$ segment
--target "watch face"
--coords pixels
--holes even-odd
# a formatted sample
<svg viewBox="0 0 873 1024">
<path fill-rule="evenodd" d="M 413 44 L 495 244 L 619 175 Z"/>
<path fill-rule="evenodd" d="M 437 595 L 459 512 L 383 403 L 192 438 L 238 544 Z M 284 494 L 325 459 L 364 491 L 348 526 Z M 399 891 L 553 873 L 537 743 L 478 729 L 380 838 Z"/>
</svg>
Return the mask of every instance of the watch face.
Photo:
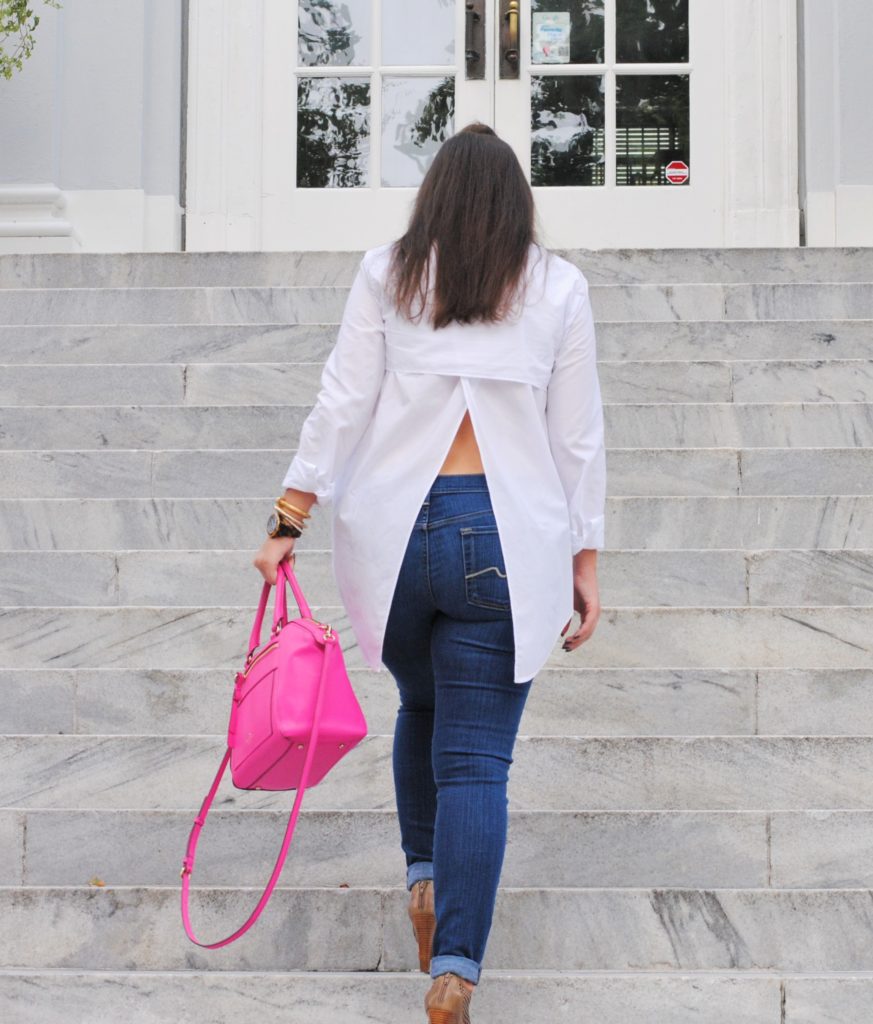
<svg viewBox="0 0 873 1024">
<path fill-rule="evenodd" d="M 271 533 L 275 532 L 279 522 L 277 514 L 275 512 L 270 515 L 267 524 L 267 532 Z"/>
</svg>

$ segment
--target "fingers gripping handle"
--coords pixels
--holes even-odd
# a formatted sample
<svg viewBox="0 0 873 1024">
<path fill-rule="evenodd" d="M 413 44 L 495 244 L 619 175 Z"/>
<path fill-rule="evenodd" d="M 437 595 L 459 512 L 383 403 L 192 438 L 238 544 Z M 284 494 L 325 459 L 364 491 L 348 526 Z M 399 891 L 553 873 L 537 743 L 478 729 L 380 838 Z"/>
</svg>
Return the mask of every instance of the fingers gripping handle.
<svg viewBox="0 0 873 1024">
<path fill-rule="evenodd" d="M 273 632 L 275 633 L 280 623 L 284 626 L 287 622 L 286 592 L 285 581 L 290 582 L 301 616 L 307 618 L 311 617 L 311 611 L 288 559 L 279 562 L 277 568 L 276 591 L 273 614 Z M 261 592 L 258 608 L 250 636 L 248 651 L 249 657 L 260 646 L 263 621 L 272 584 L 265 580 Z"/>
</svg>

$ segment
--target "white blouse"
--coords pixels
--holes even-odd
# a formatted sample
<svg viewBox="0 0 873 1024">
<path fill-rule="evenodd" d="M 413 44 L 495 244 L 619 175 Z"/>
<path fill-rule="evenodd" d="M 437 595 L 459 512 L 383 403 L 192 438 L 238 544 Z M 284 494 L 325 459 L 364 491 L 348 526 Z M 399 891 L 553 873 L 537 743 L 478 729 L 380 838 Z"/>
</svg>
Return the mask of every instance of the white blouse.
<svg viewBox="0 0 873 1024">
<path fill-rule="evenodd" d="M 386 623 L 402 560 L 417 513 L 469 407 L 504 554 L 516 647 L 514 683 L 527 682 L 544 666 L 573 610 L 572 554 L 583 548 L 603 549 L 606 475 L 602 402 L 596 362 L 596 339 L 587 279 L 575 265 L 538 245 L 531 245 L 526 271 L 528 289 L 524 304 L 499 323 L 452 324 L 439 330 L 404 318 L 387 302 L 384 287 L 392 241 L 365 251 L 351 287 L 335 345 L 325 363 L 315 404 L 301 429 L 299 447 L 281 484 L 316 494 L 319 505 L 331 507 L 332 568 L 344 607 L 367 665 L 384 672 L 381 655 Z"/>
</svg>

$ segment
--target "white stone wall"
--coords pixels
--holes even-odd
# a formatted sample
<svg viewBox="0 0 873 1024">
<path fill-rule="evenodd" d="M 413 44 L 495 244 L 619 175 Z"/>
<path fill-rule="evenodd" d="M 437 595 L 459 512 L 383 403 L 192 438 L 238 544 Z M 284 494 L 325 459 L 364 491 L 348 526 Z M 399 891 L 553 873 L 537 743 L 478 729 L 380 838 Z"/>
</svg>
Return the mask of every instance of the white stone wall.
<svg viewBox="0 0 873 1024">
<path fill-rule="evenodd" d="M 0 80 L 0 251 L 108 251 L 177 250 L 181 246 L 181 211 L 179 206 L 181 39 L 182 0 L 62 0 L 62 10 L 46 6 L 38 0 L 32 6 L 40 17 L 33 54 L 11 80 Z"/>
<path fill-rule="evenodd" d="M 871 54 L 873 50 L 873 5 L 867 0 L 801 0 L 804 19 L 804 101 L 806 240 L 808 245 L 873 245 L 873 105 L 871 101 Z"/>
</svg>

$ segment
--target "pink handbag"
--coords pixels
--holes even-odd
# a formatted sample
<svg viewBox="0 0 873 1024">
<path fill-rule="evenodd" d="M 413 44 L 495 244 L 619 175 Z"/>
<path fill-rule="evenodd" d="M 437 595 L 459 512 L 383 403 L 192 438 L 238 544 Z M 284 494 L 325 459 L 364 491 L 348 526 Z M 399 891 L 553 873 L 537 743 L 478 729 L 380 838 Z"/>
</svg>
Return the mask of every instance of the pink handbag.
<svg viewBox="0 0 873 1024">
<path fill-rule="evenodd" d="M 182 918 L 188 938 L 205 948 L 218 948 L 239 938 L 254 922 L 269 899 L 284 864 L 306 788 L 320 782 L 330 769 L 367 735 L 367 724 L 348 677 L 339 640 L 330 625 L 314 619 L 288 560 L 281 561 L 278 568 L 271 635 L 259 652 L 262 625 L 271 585 L 265 580 L 244 666 L 236 675 L 225 754 L 191 829 L 182 868 Z M 202 943 L 193 935 L 188 910 L 189 881 L 193 869 L 197 840 L 229 760 L 234 787 L 251 790 L 297 790 L 280 853 L 263 895 L 246 922 L 238 930 L 218 942 Z M 301 616 L 287 620 L 285 580 L 290 582 Z"/>
</svg>

